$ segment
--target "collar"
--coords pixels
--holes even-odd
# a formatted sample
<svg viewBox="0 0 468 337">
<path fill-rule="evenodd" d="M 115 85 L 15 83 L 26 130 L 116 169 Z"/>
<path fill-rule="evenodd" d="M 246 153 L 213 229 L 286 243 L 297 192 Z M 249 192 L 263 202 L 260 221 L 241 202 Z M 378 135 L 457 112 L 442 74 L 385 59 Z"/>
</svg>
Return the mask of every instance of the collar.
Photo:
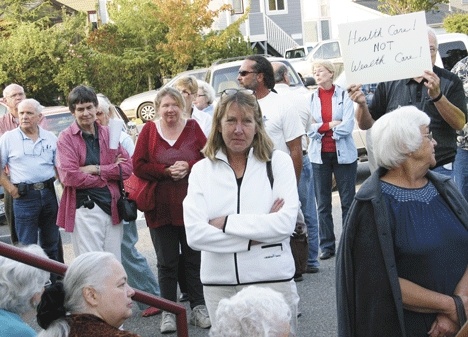
<svg viewBox="0 0 468 337">
<path fill-rule="evenodd" d="M 227 164 L 228 162 L 227 154 L 225 153 L 223 149 L 219 149 L 216 153 L 215 158 L 219 160 L 225 161 Z M 249 160 L 253 155 L 253 147 L 251 147 L 248 152 L 247 157 Z"/>
<path fill-rule="evenodd" d="M 388 170 L 384 168 L 380 167 L 364 182 L 359 190 L 356 194 L 356 200 L 369 200 L 380 197 L 382 191 L 376 186 L 380 186 L 380 179 Z M 438 190 L 440 190 L 442 186 L 452 179 L 451 177 L 434 172 L 428 170 L 425 176 L 431 181 Z"/>
</svg>

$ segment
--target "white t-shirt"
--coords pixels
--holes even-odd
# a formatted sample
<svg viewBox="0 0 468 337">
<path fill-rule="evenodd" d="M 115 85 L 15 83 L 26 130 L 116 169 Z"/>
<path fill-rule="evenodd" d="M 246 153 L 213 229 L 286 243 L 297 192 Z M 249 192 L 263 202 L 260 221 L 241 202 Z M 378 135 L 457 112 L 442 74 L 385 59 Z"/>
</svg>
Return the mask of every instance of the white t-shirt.
<svg viewBox="0 0 468 337">
<path fill-rule="evenodd" d="M 286 95 L 281 95 L 271 92 L 265 97 L 258 100 L 262 113 L 266 131 L 272 140 L 275 148 L 289 154 L 290 152 L 286 144 L 288 142 L 300 137 L 305 134 L 304 128 L 299 114 L 295 110 L 293 104 L 287 100 Z"/>
</svg>

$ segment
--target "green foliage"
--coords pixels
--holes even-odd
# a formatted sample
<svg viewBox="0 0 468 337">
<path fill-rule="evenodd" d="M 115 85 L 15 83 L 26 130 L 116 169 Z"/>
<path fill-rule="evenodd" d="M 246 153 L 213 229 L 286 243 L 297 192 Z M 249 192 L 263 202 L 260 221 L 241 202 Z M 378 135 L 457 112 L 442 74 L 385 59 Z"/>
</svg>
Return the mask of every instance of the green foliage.
<svg viewBox="0 0 468 337">
<path fill-rule="evenodd" d="M 461 33 L 468 34 L 468 13 L 455 13 L 446 17 L 443 22 L 443 26 L 446 31 L 452 33 L 456 32 L 457 33 Z"/>
<path fill-rule="evenodd" d="M 449 3 L 449 0 L 378 0 L 382 4 L 378 6 L 379 10 L 386 14 L 393 15 L 405 14 L 419 11 L 423 11 L 438 10 L 438 4 L 444 4 Z"/>
<path fill-rule="evenodd" d="M 223 31 L 209 31 L 217 15 L 232 8 L 226 4 L 215 10 L 209 8 L 210 0 L 115 0 L 109 3 L 108 9 L 112 22 L 90 32 L 85 13 L 71 15 L 51 7 L 49 1 L 37 2 L 37 7 L 30 8 L 31 0 L 4 0 L 0 6 L 0 83 L 6 85 L 13 82 L 23 85 L 28 96 L 35 98 L 45 105 L 64 104 L 69 91 L 78 84 L 91 85 L 98 92 L 102 92 L 117 104 L 130 95 L 153 88 L 164 77 L 170 77 L 184 70 L 209 66 L 215 59 L 250 54 L 251 49 L 240 33 L 239 26 L 244 17 Z"/>
</svg>

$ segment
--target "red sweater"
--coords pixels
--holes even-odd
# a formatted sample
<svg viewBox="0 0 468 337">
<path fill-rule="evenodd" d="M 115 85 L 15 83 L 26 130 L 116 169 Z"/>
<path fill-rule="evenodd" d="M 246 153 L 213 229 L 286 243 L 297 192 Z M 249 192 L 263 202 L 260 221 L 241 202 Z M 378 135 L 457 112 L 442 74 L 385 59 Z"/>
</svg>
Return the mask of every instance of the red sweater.
<svg viewBox="0 0 468 337">
<path fill-rule="evenodd" d="M 190 169 L 198 161 L 203 158 L 201 151 L 206 142 L 206 138 L 198 124 L 195 120 L 188 119 L 185 127 L 176 142 L 171 146 L 162 138 L 153 122 L 148 122 L 143 128 L 138 138 L 133 156 L 134 174 L 141 178 L 149 180 L 157 180 L 156 194 L 153 199 L 157 206 L 153 211 L 145 212 L 146 221 L 149 228 L 155 228 L 167 225 L 183 226 L 183 213 L 182 202 L 187 193 L 188 183 L 188 175 L 183 179 L 174 182 L 165 172 L 166 168 L 172 165 L 177 161 L 184 161 L 188 162 Z M 152 146 L 150 139 L 154 139 Z"/>
<path fill-rule="evenodd" d="M 319 88 L 318 93 L 320 99 L 322 110 L 322 117 L 323 125 L 317 130 L 321 133 L 325 133 L 322 139 L 322 152 L 336 152 L 336 145 L 334 139 L 332 138 L 333 132 L 330 128 L 329 124 L 332 120 L 332 97 L 335 90 L 335 86 L 332 86 L 330 90 L 326 90 Z"/>
</svg>

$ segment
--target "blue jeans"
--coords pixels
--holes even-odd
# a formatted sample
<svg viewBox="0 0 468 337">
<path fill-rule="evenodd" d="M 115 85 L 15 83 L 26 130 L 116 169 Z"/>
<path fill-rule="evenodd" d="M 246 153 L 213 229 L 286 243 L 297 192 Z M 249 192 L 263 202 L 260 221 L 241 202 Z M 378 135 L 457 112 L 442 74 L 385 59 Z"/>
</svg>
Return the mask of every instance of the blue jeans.
<svg viewBox="0 0 468 337">
<path fill-rule="evenodd" d="M 54 190 L 46 188 L 41 190 L 29 190 L 25 195 L 13 200 L 13 206 L 15 221 L 15 226 L 19 242 L 24 245 L 35 244 L 39 244 L 50 258 L 57 261 L 59 248 L 59 237 L 60 235 L 58 226 L 56 225 L 58 206 Z"/>
<path fill-rule="evenodd" d="M 121 262 L 127 274 L 127 278 L 128 284 L 132 287 L 149 293 L 156 296 L 160 296 L 160 292 L 159 285 L 154 274 L 149 266 L 146 258 L 138 252 L 135 245 L 138 241 L 138 234 L 136 225 L 136 221 L 131 221 L 129 222 L 124 222 L 123 237 L 121 245 Z M 148 306 L 142 303 L 138 302 L 139 308 L 142 310 L 146 309 Z"/>
<path fill-rule="evenodd" d="M 357 161 L 350 164 L 338 164 L 336 153 L 322 153 L 322 160 L 323 164 L 318 164 L 312 163 L 313 173 L 314 177 L 315 193 L 317 202 L 319 225 L 320 247 L 321 251 L 335 253 L 335 242 L 334 225 L 332 215 L 332 173 L 334 173 L 341 203 L 342 219 L 342 224 L 344 224 L 349 209 L 353 201 L 355 194 L 355 189 L 357 169 Z"/>
<path fill-rule="evenodd" d="M 455 182 L 461 193 L 462 193 L 466 200 L 468 200 L 468 150 L 460 149 L 462 148 L 457 148 L 457 152 L 456 157 L 454 164 L 453 174 Z"/>
<path fill-rule="evenodd" d="M 308 266 L 319 267 L 318 256 L 318 225 L 316 204 L 314 187 L 313 182 L 313 178 L 312 167 L 308 155 L 303 155 L 303 164 L 298 189 L 299 198 L 301 203 L 301 207 L 308 230 Z"/>
</svg>

